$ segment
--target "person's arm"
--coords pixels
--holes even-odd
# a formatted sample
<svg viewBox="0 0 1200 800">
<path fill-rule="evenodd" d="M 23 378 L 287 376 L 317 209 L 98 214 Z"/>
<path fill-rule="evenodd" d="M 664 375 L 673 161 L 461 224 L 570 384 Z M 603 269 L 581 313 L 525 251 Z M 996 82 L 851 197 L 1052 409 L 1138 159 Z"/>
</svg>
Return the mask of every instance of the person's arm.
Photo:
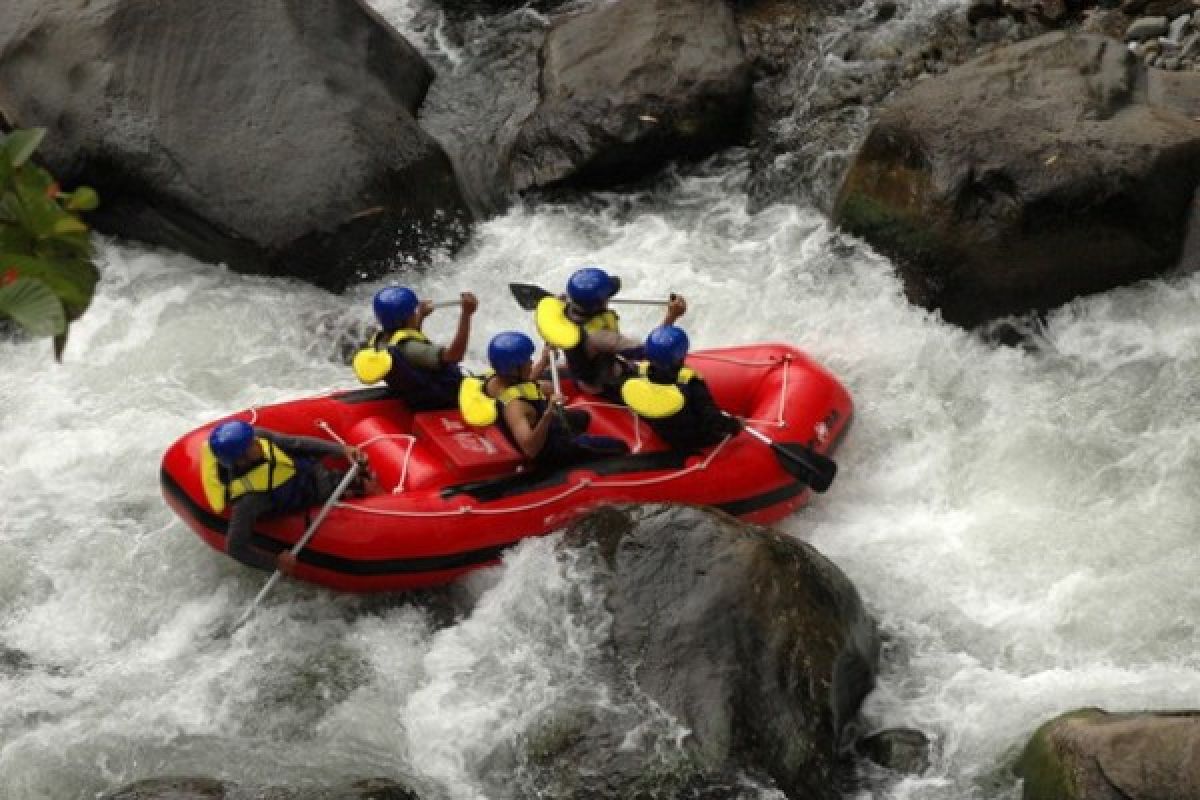
<svg viewBox="0 0 1200 800">
<path fill-rule="evenodd" d="M 526 457 L 532 460 L 541 452 L 545 445 L 553 419 L 553 398 L 552 395 L 545 412 L 533 425 L 529 424 L 534 415 L 533 407 L 526 403 L 510 402 L 504 408 L 505 420 L 518 445 Z"/>
<path fill-rule="evenodd" d="M 333 441 L 311 437 L 284 434 L 259 428 L 256 428 L 256 435 L 267 438 L 290 455 L 296 456 L 320 458 L 327 456 L 345 456 L 352 459 L 350 451 L 356 450 Z"/>
<path fill-rule="evenodd" d="M 228 526 L 225 551 L 229 556 L 242 563 L 258 569 L 273 571 L 276 565 L 276 557 L 253 547 L 252 542 L 255 524 L 258 518 L 271 508 L 270 498 L 264 493 L 249 493 L 237 499 L 233 504 L 231 518 Z"/>
<path fill-rule="evenodd" d="M 536 379 L 543 375 L 549 367 L 550 361 L 553 356 L 548 345 L 543 347 L 537 358 L 533 363 L 532 374 Z"/>
<path fill-rule="evenodd" d="M 666 310 L 662 325 L 667 326 L 672 325 L 681 317 L 686 313 L 687 307 L 686 300 L 681 295 L 671 294 Z"/>
<path fill-rule="evenodd" d="M 715 401 L 705 382 L 699 378 L 692 378 L 692 398 L 700 429 L 722 435 L 729 434 L 735 434 L 741 430 L 742 423 L 734 417 L 725 415 Z"/>
<path fill-rule="evenodd" d="M 642 343 L 633 338 L 617 332 L 605 330 L 588 333 L 586 340 L 586 345 L 589 355 L 608 354 L 617 354 L 640 349 Z"/>
<path fill-rule="evenodd" d="M 413 318 L 413 327 L 417 330 L 422 330 L 423 323 L 426 318 L 433 313 L 434 310 L 432 301 L 428 300 L 423 300 L 418 305 Z"/>
<path fill-rule="evenodd" d="M 462 292 L 461 297 L 461 310 L 455 335 L 450 345 L 440 351 L 439 357 L 442 364 L 452 364 L 461 362 L 465 354 L 469 339 L 471 318 L 478 306 L 478 301 L 474 294 L 469 292 Z"/>
</svg>

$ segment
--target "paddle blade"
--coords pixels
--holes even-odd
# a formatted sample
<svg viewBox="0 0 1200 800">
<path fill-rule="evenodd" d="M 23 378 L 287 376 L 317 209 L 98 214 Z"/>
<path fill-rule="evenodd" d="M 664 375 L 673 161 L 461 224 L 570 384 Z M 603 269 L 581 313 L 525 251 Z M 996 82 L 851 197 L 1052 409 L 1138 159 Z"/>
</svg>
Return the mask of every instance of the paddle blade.
<svg viewBox="0 0 1200 800">
<path fill-rule="evenodd" d="M 772 443 L 771 447 L 782 467 L 794 476 L 803 481 L 816 492 L 821 493 L 827 491 L 836 476 L 837 466 L 833 460 L 802 445 L 791 443 Z"/>
<path fill-rule="evenodd" d="M 515 300 L 522 309 L 528 311 L 536 310 L 539 302 L 545 297 L 550 296 L 550 292 L 536 285 L 520 283 L 510 283 L 509 287 Z"/>
</svg>

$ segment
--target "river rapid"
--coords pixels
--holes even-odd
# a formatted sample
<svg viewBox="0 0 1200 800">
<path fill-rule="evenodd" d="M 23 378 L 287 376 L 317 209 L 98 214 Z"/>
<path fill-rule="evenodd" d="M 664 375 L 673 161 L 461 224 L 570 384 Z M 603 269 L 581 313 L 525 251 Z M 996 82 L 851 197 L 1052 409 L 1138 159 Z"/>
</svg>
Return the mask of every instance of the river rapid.
<svg viewBox="0 0 1200 800">
<path fill-rule="evenodd" d="M 696 347 L 775 340 L 797 343 L 839 376 L 855 397 L 858 417 L 837 456 L 841 474 L 831 490 L 779 526 L 832 558 L 856 584 L 887 637 L 880 681 L 863 710 L 869 727 L 917 726 L 933 739 L 932 767 L 921 777 L 873 775 L 860 797 L 912 800 L 1014 800 L 1020 788 L 1006 766 L 1036 726 L 1059 711 L 1092 704 L 1112 710 L 1192 708 L 1199 693 L 1200 550 L 1195 543 L 1200 467 L 1200 276 L 1180 276 L 1079 300 L 1051 314 L 1022 347 L 998 347 L 908 304 L 888 262 L 830 228 L 824 213 L 800 201 L 751 210 L 744 162 L 732 157 L 668 177 L 639 195 L 595 195 L 570 205 L 520 206 L 481 225 L 466 249 L 408 280 L 434 300 L 472 289 L 483 299 L 466 361 L 478 368 L 491 332 L 531 326 L 506 293 L 510 280 L 560 286 L 575 267 L 595 262 L 620 275 L 631 296 L 687 295 L 685 324 Z M 354 384 L 342 352 L 370 320 L 371 283 L 338 297 L 299 283 L 239 275 L 182 256 L 98 240 L 103 277 L 92 309 L 75 325 L 61 366 L 46 342 L 3 343 L 0 368 L 0 796 L 14 800 L 83 800 L 140 778 L 194 773 L 255 785 L 323 785 L 369 776 L 392 777 L 430 798 L 479 798 L 496 782 L 494 751 L 519 744 L 531 727 L 561 705 L 607 702 L 589 667 L 608 624 L 598 600 L 579 594 L 587 576 L 554 554 L 554 537 L 524 542 L 495 567 L 429 597 L 347 597 L 284 581 L 250 622 L 230 639 L 211 635 L 250 603 L 265 578 L 211 551 L 167 510 L 157 487 L 160 454 L 181 433 L 230 410 Z M 429 319 L 431 335 L 446 338 L 455 324 L 452 310 Z M 654 312 L 633 309 L 623 317 L 631 331 L 650 328 Z M 400 24 L 410 7 L 379 5 Z"/>
</svg>

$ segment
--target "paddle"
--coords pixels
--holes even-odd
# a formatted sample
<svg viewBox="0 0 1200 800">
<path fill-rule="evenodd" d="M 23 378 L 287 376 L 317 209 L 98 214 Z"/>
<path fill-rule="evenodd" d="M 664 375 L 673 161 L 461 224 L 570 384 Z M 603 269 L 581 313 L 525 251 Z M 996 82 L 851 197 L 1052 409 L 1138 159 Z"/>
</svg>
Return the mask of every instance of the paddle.
<svg viewBox="0 0 1200 800">
<path fill-rule="evenodd" d="M 553 388 L 556 395 L 555 406 L 561 422 L 566 433 L 570 433 L 571 429 L 568 423 L 565 410 L 563 404 L 564 400 L 557 366 L 556 362 L 557 350 L 551 348 L 549 363 Z"/>
<path fill-rule="evenodd" d="M 349 487 L 357 475 L 360 467 L 359 463 L 354 462 L 316 517 L 309 526 L 301 538 L 290 551 L 293 556 L 297 555 L 308 543 L 333 507 Z M 282 574 L 277 568 L 270 578 L 243 614 L 226 633 L 231 634 L 243 625 L 253 613 L 258 605 L 273 587 Z"/>
<path fill-rule="evenodd" d="M 837 465 L 833 460 L 803 445 L 795 443 L 782 443 L 774 441 L 759 431 L 743 424 L 742 429 L 754 438 L 771 447 L 776 456 L 777 460 L 784 469 L 819 493 L 824 492 L 830 487 L 836 475 Z M 726 412 L 722 412 L 728 417 L 735 418 Z"/>
<path fill-rule="evenodd" d="M 550 349 L 549 364 L 553 388 L 556 395 L 555 408 L 565 431 L 570 431 L 563 403 L 565 399 L 563 395 L 557 365 L 557 356 L 558 350 L 554 343 L 555 339 L 553 334 L 548 335 L 546 328 L 547 322 L 545 315 L 535 313 L 535 324 L 540 335 Z"/>
<path fill-rule="evenodd" d="M 532 284 L 518 283 L 510 283 L 509 288 L 520 307 L 527 311 L 535 311 L 541 299 L 554 294 L 541 287 Z M 615 304 L 667 306 L 669 301 L 663 300 L 654 300 L 614 298 L 607 302 Z"/>
</svg>

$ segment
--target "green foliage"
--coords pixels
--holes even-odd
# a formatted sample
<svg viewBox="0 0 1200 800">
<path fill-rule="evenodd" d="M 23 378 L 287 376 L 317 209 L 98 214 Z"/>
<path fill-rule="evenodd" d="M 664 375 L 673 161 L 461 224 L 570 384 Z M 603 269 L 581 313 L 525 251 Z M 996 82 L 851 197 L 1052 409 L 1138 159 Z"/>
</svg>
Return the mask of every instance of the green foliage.
<svg viewBox="0 0 1200 800">
<path fill-rule="evenodd" d="M 55 336 L 55 357 L 61 356 L 70 321 L 79 317 L 91 302 L 98 276 L 87 226 L 79 217 L 77 212 L 95 210 L 99 201 L 96 192 L 88 187 L 79 187 L 73 192 L 63 192 L 49 173 L 29 160 L 45 136 L 44 129 L 16 130 L 0 138 L 0 316 L 10 319 L 32 336 Z"/>
</svg>

